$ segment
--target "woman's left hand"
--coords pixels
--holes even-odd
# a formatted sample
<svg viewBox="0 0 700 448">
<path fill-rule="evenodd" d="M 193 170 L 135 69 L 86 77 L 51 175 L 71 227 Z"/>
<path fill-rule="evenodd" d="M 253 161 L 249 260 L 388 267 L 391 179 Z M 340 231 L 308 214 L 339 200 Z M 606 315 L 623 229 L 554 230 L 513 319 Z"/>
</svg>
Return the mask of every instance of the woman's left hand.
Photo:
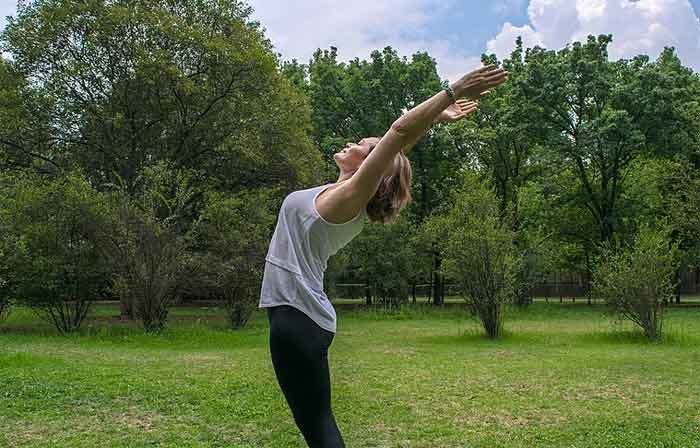
<svg viewBox="0 0 700 448">
<path fill-rule="evenodd" d="M 460 120 L 477 110 L 478 102 L 465 99 L 460 99 L 453 103 L 439 115 L 435 121 L 437 123 L 452 123 Z"/>
</svg>

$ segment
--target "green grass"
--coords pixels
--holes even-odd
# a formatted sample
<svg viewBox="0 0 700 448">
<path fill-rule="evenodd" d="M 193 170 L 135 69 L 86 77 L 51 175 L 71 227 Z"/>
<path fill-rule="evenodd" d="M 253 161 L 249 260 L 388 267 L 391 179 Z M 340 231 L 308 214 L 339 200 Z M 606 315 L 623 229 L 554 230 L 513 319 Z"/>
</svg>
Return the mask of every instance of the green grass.
<svg viewBox="0 0 700 448">
<path fill-rule="evenodd" d="M 435 311 L 423 306 L 392 313 L 339 309 L 338 332 L 329 352 L 335 415 L 348 447 L 700 447 L 700 308 L 670 309 L 665 323 L 666 337 L 661 343 L 648 343 L 629 325 L 612 324 L 599 307 L 537 303 L 527 311 L 510 311 L 506 324 L 507 336 L 501 341 L 487 341 L 467 313 L 457 308 Z M 305 447 L 275 378 L 268 350 L 268 325 L 265 315 L 258 311 L 247 329 L 238 331 L 228 330 L 219 310 L 174 308 L 168 330 L 159 335 L 145 335 L 135 326 L 114 321 L 115 306 L 99 306 L 79 334 L 62 337 L 26 310 L 15 310 L 0 328 L 0 447 Z"/>
</svg>

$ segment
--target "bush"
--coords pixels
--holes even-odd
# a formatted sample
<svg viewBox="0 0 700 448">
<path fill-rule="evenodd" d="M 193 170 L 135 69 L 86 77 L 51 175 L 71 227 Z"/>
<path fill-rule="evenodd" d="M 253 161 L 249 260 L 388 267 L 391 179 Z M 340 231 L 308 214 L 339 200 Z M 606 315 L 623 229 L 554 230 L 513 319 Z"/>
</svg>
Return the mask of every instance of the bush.
<svg viewBox="0 0 700 448">
<path fill-rule="evenodd" d="M 146 332 L 158 332 L 165 327 L 170 306 L 178 300 L 181 283 L 185 278 L 180 276 L 185 247 L 181 237 L 174 231 L 151 217 L 139 213 L 136 208 L 124 204 L 120 211 L 119 217 L 121 226 L 128 227 L 127 237 L 120 241 L 115 252 L 119 259 L 115 264 L 119 267 L 114 279 L 115 291 L 119 292 L 122 302 L 126 303 L 126 309 L 131 311 L 136 318 L 140 319 Z"/>
<path fill-rule="evenodd" d="M 493 339 L 499 337 L 503 328 L 503 314 L 506 303 L 513 301 L 516 293 L 516 276 L 520 268 L 520 262 L 514 253 L 513 234 L 507 225 L 501 222 L 496 197 L 493 191 L 482 184 L 475 174 L 467 173 L 463 187 L 455 195 L 453 207 L 443 216 L 432 219 L 429 225 L 434 233 L 444 235 L 443 244 L 445 257 L 444 268 L 448 276 L 454 279 L 461 285 L 467 302 L 474 313 L 480 320 L 488 337 Z"/>
<path fill-rule="evenodd" d="M 243 328 L 249 320 L 258 303 L 264 264 L 275 216 L 271 211 L 271 193 L 261 189 L 253 192 L 242 191 L 232 196 L 214 192 L 208 192 L 204 208 L 190 235 L 191 249 L 197 253 L 195 267 L 190 270 L 198 285 L 208 290 L 213 290 L 216 295 L 224 300 L 228 320 L 233 328 Z"/>
<path fill-rule="evenodd" d="M 41 318 L 55 325 L 59 332 L 66 333 L 77 330 L 86 316 L 92 301 L 107 294 L 109 273 L 108 268 L 96 245 L 95 231 L 103 225 L 106 209 L 101 195 L 94 191 L 80 173 L 75 172 L 55 179 L 45 179 L 26 173 L 14 177 L 13 181 L 5 183 L 2 206 L 0 210 L 0 221 L 5 232 L 3 245 L 12 244 L 12 249 L 7 252 L 2 268 L 5 286 L 9 282 L 18 301 L 30 307 Z"/>
<path fill-rule="evenodd" d="M 8 229 L 3 227 L 2 226 L 2 222 L 0 220 L 0 324 L 7 318 L 11 307 L 12 287 L 11 281 L 12 273 L 11 267 L 8 263 L 10 250 L 9 252 L 6 247 L 10 245 Z M 2 195 L 2 191 L 0 191 L 0 195 Z"/>
<path fill-rule="evenodd" d="M 0 297 L 0 323 L 4 322 L 6 320 L 10 310 L 11 305 L 11 301 L 9 297 Z"/>
<path fill-rule="evenodd" d="M 113 271 L 112 290 L 120 299 L 123 312 L 139 319 L 147 332 L 159 332 L 165 327 L 170 306 L 178 301 L 190 276 L 187 271 L 189 255 L 186 250 L 186 240 L 178 231 L 183 221 L 181 213 L 192 194 L 190 178 L 185 171 L 174 171 L 166 164 L 162 163 L 146 169 L 143 178 L 143 188 L 138 192 L 130 195 L 124 187 L 110 194 L 111 211 L 108 224 L 101 229 L 100 246 L 104 254 L 110 261 Z"/>
<path fill-rule="evenodd" d="M 627 319 L 640 326 L 649 340 L 656 340 L 661 336 L 664 304 L 673 299 L 675 287 L 673 280 L 678 264 L 678 253 L 677 246 L 669 242 L 668 229 L 655 230 L 650 227 L 643 227 L 636 236 L 632 245 L 621 250 L 616 250 L 610 247 L 604 249 L 593 276 L 592 286 L 594 295 L 604 300 L 612 313 L 621 319 Z"/>
<path fill-rule="evenodd" d="M 409 281 L 414 278 L 418 267 L 424 264 L 417 261 L 416 244 L 410 237 L 417 232 L 410 222 L 407 212 L 403 212 L 393 224 L 389 225 L 368 222 L 360 235 L 338 254 L 347 255 L 348 262 L 347 271 L 352 272 L 352 277 L 346 277 L 350 282 L 363 283 L 370 287 L 365 289 L 367 305 L 371 305 L 373 297 L 384 308 L 390 309 L 397 308 L 408 301 L 410 289 Z"/>
</svg>

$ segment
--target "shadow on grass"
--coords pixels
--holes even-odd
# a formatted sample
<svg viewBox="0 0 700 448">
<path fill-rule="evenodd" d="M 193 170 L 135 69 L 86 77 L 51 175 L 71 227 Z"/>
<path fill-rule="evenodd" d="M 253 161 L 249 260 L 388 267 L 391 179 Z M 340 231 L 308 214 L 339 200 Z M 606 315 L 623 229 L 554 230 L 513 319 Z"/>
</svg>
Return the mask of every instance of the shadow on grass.
<svg viewBox="0 0 700 448">
<path fill-rule="evenodd" d="M 420 336 L 415 339 L 419 342 L 434 345 L 455 345 L 457 346 L 466 344 L 473 345 L 479 345 L 487 347 L 510 345 L 540 344 L 546 337 L 543 335 L 528 333 L 520 333 L 504 328 L 498 338 L 494 339 L 488 337 L 482 327 L 474 325 L 465 328 L 463 327 L 456 332 L 451 334 L 447 334 Z"/>
<path fill-rule="evenodd" d="M 647 338 L 641 329 L 614 329 L 609 331 L 597 332 L 589 332 L 578 334 L 573 337 L 577 343 L 587 344 L 608 345 L 638 345 L 661 346 L 696 347 L 700 345 L 700 339 L 696 336 L 690 333 L 686 328 L 680 327 L 676 327 L 663 330 L 660 337 L 654 341 Z"/>
<path fill-rule="evenodd" d="M 655 341 L 648 340 L 642 331 L 634 328 L 620 328 L 593 330 L 568 334 L 564 333 L 550 333 L 527 331 L 522 331 L 506 327 L 496 340 L 487 337 L 483 328 L 477 324 L 473 324 L 450 334 L 428 335 L 416 338 L 419 342 L 438 345 L 457 345 L 465 344 L 489 347 L 498 346 L 548 346 L 552 347 L 597 346 L 624 346 L 628 345 L 641 346 L 676 347 L 700 347 L 700 338 L 683 326 L 670 326 L 662 331 L 661 337 Z"/>
<path fill-rule="evenodd" d="M 42 341 L 50 340 L 59 344 L 78 344 L 83 345 L 106 344 L 113 347 L 131 348 L 186 349 L 199 349 L 208 348 L 213 345 L 235 349 L 248 348 L 258 348 L 265 346 L 268 329 L 266 321 L 255 314 L 244 328 L 234 329 L 229 326 L 228 321 L 220 316 L 205 315 L 194 318 L 190 316 L 173 316 L 169 318 L 165 329 L 156 333 L 146 333 L 138 320 L 121 321 L 119 317 L 89 316 L 77 331 L 62 335 L 53 325 L 40 319 L 28 310 L 15 310 L 18 311 L 0 326 L 0 334 L 3 338 Z"/>
</svg>

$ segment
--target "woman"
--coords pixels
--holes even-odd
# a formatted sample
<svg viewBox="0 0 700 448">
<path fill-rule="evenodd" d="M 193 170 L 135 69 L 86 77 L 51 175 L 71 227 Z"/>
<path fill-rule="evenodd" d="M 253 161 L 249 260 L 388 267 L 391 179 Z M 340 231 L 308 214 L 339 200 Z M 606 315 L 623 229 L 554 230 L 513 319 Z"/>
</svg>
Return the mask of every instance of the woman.
<svg viewBox="0 0 700 448">
<path fill-rule="evenodd" d="M 478 97 L 507 80 L 507 71 L 492 65 L 471 72 L 399 118 L 381 138 L 366 138 L 357 143 L 349 143 L 333 156 L 341 172 L 337 182 L 292 192 L 283 201 L 266 259 L 259 308 L 266 308 L 270 327 L 270 350 L 276 376 L 296 423 L 310 448 L 345 447 L 331 408 L 331 392 L 327 353 L 336 332 L 336 313 L 323 290 L 323 275 L 327 266 L 327 259 L 354 238 L 362 229 L 366 218 L 376 222 L 391 223 L 410 200 L 411 169 L 406 154 L 434 123 L 457 121 L 475 110 Z"/>
</svg>

